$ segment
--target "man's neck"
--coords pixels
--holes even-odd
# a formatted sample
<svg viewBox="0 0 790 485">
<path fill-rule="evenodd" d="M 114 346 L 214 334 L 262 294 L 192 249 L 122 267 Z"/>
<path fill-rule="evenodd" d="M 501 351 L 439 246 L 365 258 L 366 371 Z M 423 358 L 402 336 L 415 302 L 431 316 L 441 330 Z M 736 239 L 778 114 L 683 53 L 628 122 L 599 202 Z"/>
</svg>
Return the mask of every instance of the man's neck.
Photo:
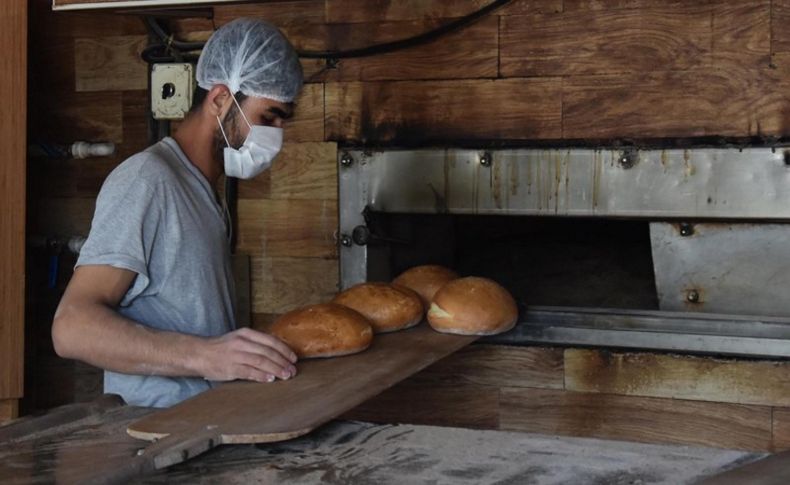
<svg viewBox="0 0 790 485">
<path fill-rule="evenodd" d="M 202 123 L 198 117 L 193 115 L 188 115 L 180 125 L 173 137 L 189 160 L 204 176 L 214 188 L 221 174 L 221 170 L 214 158 L 213 151 L 214 130 L 205 123 Z"/>
</svg>

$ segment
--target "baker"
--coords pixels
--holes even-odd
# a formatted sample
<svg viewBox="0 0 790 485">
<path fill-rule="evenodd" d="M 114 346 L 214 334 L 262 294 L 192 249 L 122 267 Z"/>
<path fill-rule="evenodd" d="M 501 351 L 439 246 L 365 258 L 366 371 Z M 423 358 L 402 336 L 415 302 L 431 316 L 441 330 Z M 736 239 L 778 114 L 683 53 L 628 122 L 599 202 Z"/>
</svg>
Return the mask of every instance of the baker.
<svg viewBox="0 0 790 485">
<path fill-rule="evenodd" d="M 53 319 L 52 336 L 56 352 L 62 357 L 80 360 L 104 369 L 104 392 L 120 394 L 129 405 L 168 407 L 210 388 L 215 381 L 243 379 L 265 382 L 294 377 L 296 356 L 284 343 L 270 335 L 249 329 L 235 329 L 234 290 L 231 271 L 227 213 L 215 190 L 221 175 L 250 179 L 268 168 L 281 148 L 284 122 L 293 115 L 294 101 L 303 84 L 303 73 L 294 48 L 276 27 L 258 20 L 240 18 L 219 28 L 207 42 L 199 58 L 196 73 L 198 85 L 193 106 L 176 133 L 121 163 L 106 179 L 98 197 L 89 236 L 83 246 L 73 274 Z"/>
</svg>

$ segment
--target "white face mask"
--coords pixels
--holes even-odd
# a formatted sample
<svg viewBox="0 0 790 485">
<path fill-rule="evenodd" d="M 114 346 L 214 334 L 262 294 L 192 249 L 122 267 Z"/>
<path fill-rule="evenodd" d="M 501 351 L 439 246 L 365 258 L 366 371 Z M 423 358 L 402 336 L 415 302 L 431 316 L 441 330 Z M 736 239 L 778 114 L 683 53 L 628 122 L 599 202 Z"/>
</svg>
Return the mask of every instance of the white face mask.
<svg viewBox="0 0 790 485">
<path fill-rule="evenodd" d="M 232 148 L 222 126 L 221 121 L 217 115 L 217 120 L 224 138 L 228 146 L 224 148 L 224 168 L 226 176 L 247 179 L 253 178 L 271 166 L 272 162 L 278 154 L 282 146 L 283 138 L 283 132 L 282 128 L 250 124 L 234 96 L 232 97 L 250 130 L 242 146 L 238 149 Z"/>
</svg>

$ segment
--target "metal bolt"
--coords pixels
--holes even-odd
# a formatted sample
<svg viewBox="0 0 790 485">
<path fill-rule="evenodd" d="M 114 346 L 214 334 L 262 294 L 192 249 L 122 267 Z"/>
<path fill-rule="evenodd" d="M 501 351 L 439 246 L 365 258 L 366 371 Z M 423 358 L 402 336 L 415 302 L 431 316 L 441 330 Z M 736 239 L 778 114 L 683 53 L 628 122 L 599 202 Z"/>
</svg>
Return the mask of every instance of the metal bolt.
<svg viewBox="0 0 790 485">
<path fill-rule="evenodd" d="M 638 159 L 638 154 L 637 150 L 633 149 L 625 149 L 620 155 L 618 161 L 622 168 L 626 169 L 630 169 L 637 163 Z"/>
<path fill-rule="evenodd" d="M 345 234 L 342 234 L 340 240 L 341 244 L 346 247 L 351 247 L 353 243 L 352 239 L 349 235 Z"/>
<path fill-rule="evenodd" d="M 480 157 L 480 164 L 485 167 L 487 167 L 491 165 L 492 161 L 492 157 L 491 153 L 487 152 L 484 152 Z"/>
<path fill-rule="evenodd" d="M 687 301 L 691 303 L 698 303 L 700 300 L 700 295 L 698 291 L 696 290 L 689 290 L 687 293 Z"/>
<path fill-rule="evenodd" d="M 353 164 L 354 160 L 352 156 L 349 153 L 345 152 L 342 156 L 340 162 L 340 164 L 344 167 L 349 167 Z"/>
<path fill-rule="evenodd" d="M 694 233 L 694 226 L 688 223 L 681 223 L 679 227 L 680 229 L 680 235 L 684 237 L 692 236 Z"/>
</svg>

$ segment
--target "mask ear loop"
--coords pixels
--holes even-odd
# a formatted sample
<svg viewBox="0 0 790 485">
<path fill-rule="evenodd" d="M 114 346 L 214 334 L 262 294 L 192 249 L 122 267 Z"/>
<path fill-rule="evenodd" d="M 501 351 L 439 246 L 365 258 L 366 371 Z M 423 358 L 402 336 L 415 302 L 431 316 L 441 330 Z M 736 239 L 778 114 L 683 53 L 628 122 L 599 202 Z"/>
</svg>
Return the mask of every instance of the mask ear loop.
<svg viewBox="0 0 790 485">
<path fill-rule="evenodd" d="M 252 126 L 246 117 L 240 105 L 233 94 L 231 94 L 232 98 L 240 112 L 245 121 L 248 125 L 249 128 L 252 129 Z"/>
<path fill-rule="evenodd" d="M 224 139 L 225 139 L 226 143 L 227 146 L 230 147 L 229 141 L 224 130 L 222 123 L 218 115 L 217 114 L 216 118 L 218 122 L 220 129 Z"/>
</svg>

